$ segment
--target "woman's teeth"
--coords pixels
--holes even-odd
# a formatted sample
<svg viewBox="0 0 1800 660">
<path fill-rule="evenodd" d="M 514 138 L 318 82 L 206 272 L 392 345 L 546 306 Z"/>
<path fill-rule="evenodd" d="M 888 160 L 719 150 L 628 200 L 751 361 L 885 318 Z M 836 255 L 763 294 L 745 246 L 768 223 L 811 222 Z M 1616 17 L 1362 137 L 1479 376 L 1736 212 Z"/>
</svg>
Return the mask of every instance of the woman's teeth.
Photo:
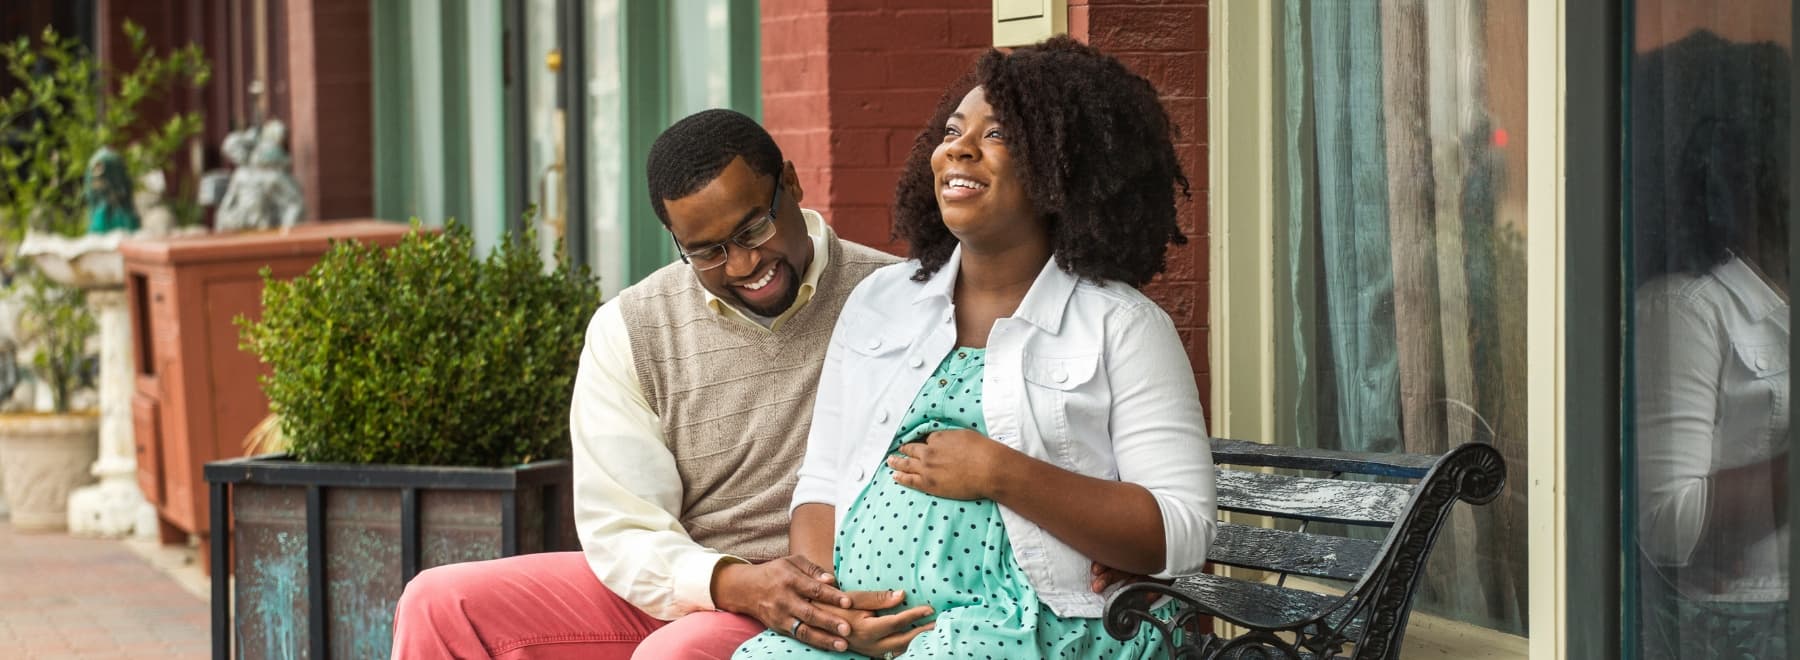
<svg viewBox="0 0 1800 660">
<path fill-rule="evenodd" d="M 987 185 L 969 179 L 958 177 L 952 177 L 946 180 L 946 186 L 956 188 L 966 188 L 976 190 L 986 189 Z"/>
<path fill-rule="evenodd" d="M 757 281 L 743 286 L 747 289 L 754 291 L 759 290 L 767 286 L 772 280 L 775 274 L 775 268 L 771 267 L 763 277 Z"/>
</svg>

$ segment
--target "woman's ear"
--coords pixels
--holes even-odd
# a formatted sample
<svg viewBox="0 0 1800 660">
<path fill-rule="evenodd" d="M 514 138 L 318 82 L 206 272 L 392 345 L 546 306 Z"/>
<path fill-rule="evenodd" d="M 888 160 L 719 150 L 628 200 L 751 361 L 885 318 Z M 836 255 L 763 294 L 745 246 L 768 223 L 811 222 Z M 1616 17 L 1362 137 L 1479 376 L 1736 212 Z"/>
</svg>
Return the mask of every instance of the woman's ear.
<svg viewBox="0 0 1800 660">
<path fill-rule="evenodd" d="M 804 198 L 804 193 L 799 181 L 795 167 L 791 161 L 784 161 L 781 175 L 784 187 L 791 193 L 791 197 L 797 205 L 803 202 Z"/>
</svg>

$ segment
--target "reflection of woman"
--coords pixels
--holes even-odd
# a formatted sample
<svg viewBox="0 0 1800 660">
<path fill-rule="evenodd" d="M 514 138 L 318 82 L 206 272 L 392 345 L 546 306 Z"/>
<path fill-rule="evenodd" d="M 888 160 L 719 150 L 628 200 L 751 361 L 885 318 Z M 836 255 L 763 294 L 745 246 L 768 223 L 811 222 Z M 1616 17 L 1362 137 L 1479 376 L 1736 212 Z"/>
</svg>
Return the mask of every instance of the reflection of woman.
<svg viewBox="0 0 1800 660">
<path fill-rule="evenodd" d="M 1648 236 L 1659 258 L 1642 266 L 1667 272 L 1646 282 L 1637 293 L 1637 395 L 1641 545 L 1646 559 L 1643 630 L 1647 658 L 1785 657 L 1788 531 L 1785 521 L 1789 378 L 1785 167 L 1776 151 L 1787 143 L 1743 120 L 1705 120 L 1689 133 L 1680 163 L 1669 164 L 1676 184 L 1669 192 L 1668 234 Z"/>
<path fill-rule="evenodd" d="M 1163 269 L 1165 246 L 1183 241 L 1176 223 L 1175 186 L 1186 184 L 1169 138 L 1169 121 L 1150 84 L 1111 58 L 1065 37 L 1005 55 L 992 51 L 948 95 L 914 149 L 897 191 L 896 225 L 915 259 L 875 272 L 847 300 L 825 361 L 807 453 L 796 492 L 791 548 L 822 565 L 835 565 L 837 582 L 846 590 L 902 590 L 905 602 L 871 617 L 854 617 L 850 652 L 877 657 L 906 651 L 910 657 L 1135 657 L 1159 652 L 1152 634 L 1121 644 L 1101 630 L 1102 597 L 1091 588 L 1091 561 L 1128 572 L 1165 577 L 1199 572 L 1214 532 L 1213 473 L 1193 373 L 1170 317 L 1135 289 Z M 752 639 L 737 656 L 755 658 L 820 653 L 778 631 Z"/>
</svg>

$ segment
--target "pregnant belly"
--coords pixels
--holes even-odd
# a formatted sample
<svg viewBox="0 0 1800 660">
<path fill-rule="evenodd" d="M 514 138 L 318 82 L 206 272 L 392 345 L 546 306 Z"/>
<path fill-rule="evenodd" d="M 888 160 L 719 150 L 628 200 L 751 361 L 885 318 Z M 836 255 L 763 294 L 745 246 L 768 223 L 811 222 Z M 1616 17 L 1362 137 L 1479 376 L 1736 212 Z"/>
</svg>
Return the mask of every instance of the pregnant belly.
<svg viewBox="0 0 1800 660">
<path fill-rule="evenodd" d="M 1010 544 L 997 506 L 990 500 L 955 500 L 937 497 L 894 483 L 891 470 L 884 465 L 852 506 L 836 539 L 834 554 L 835 571 L 841 587 L 847 590 L 904 590 L 907 595 L 903 608 L 929 603 L 938 612 L 960 606 L 1014 602 L 1022 595 L 1019 575 L 1012 561 Z"/>
</svg>

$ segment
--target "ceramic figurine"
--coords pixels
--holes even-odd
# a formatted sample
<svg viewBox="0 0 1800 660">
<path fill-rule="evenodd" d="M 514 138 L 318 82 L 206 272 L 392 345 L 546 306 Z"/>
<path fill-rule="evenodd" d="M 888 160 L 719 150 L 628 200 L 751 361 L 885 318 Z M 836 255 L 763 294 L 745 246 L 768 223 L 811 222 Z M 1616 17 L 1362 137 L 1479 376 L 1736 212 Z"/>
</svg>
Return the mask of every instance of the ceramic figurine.
<svg viewBox="0 0 1800 660">
<path fill-rule="evenodd" d="M 92 156 L 88 164 L 84 182 L 84 195 L 89 217 L 88 233 L 99 234 L 118 230 L 135 231 L 139 226 L 139 221 L 132 197 L 132 185 L 124 160 L 118 153 L 103 147 Z"/>
</svg>

